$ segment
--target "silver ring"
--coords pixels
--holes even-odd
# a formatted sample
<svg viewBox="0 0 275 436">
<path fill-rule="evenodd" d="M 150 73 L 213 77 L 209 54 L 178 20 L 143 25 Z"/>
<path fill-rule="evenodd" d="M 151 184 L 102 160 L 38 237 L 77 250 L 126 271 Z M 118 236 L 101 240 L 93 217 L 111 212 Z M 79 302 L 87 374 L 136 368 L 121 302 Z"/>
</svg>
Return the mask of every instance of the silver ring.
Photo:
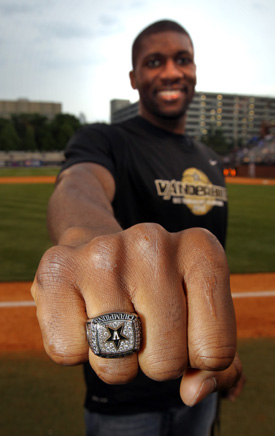
<svg viewBox="0 0 275 436">
<path fill-rule="evenodd" d="M 95 355 L 106 358 L 115 358 L 127 356 L 139 350 L 141 341 L 141 324 L 138 315 L 134 313 L 112 312 L 87 320 L 86 325 L 87 337 L 89 345 Z"/>
</svg>

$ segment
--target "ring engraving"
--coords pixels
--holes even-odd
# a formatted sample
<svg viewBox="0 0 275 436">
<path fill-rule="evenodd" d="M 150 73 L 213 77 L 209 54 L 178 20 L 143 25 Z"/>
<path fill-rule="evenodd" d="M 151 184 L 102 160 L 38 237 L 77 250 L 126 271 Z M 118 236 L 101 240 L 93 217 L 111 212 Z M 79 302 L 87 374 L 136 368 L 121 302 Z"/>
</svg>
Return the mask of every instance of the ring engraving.
<svg viewBox="0 0 275 436">
<path fill-rule="evenodd" d="M 115 312 L 111 312 L 88 320 L 86 324 L 88 342 L 90 347 L 95 355 L 106 358 L 115 358 L 127 356 L 139 350 L 141 339 L 141 325 L 138 315 L 133 313 Z"/>
</svg>

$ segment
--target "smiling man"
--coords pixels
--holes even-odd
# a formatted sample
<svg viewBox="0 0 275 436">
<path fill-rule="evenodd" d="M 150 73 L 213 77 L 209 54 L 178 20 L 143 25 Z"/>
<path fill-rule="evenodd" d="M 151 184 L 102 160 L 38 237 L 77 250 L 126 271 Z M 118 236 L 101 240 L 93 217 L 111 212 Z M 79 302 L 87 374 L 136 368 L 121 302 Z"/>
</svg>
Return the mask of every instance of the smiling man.
<svg viewBox="0 0 275 436">
<path fill-rule="evenodd" d="M 66 160 L 49 203 L 48 224 L 51 236 L 57 245 L 44 254 L 32 288 L 46 351 L 56 363 L 71 365 L 83 363 L 87 388 L 85 404 L 87 436 L 178 436 L 209 436 L 216 417 L 218 390 L 230 392 L 230 397 L 235 398 L 240 391 L 242 367 L 236 351 L 236 325 L 229 283 L 229 272 L 223 248 L 226 236 L 227 198 L 221 163 L 212 151 L 184 134 L 186 111 L 193 97 L 196 81 L 193 45 L 188 33 L 177 23 L 165 20 L 148 26 L 136 39 L 133 45 L 133 69 L 130 74 L 131 84 L 140 94 L 140 115 L 117 125 L 96 124 L 85 126 L 70 140 L 66 152 Z"/>
<path fill-rule="evenodd" d="M 159 23 L 145 30 L 134 42 L 132 59 L 133 65 L 133 71 L 130 72 L 130 78 L 132 87 L 138 90 L 140 97 L 140 113 L 148 120 L 154 124 L 162 128 L 167 124 L 167 128 L 175 133 L 184 133 L 184 117 L 189 104 L 193 98 L 196 81 L 196 67 L 194 61 L 194 54 L 193 45 L 189 35 L 183 28 L 175 24 L 174 27 L 167 25 L 167 31 L 163 32 L 158 32 Z M 150 33 L 155 30 L 156 33 Z"/>
</svg>

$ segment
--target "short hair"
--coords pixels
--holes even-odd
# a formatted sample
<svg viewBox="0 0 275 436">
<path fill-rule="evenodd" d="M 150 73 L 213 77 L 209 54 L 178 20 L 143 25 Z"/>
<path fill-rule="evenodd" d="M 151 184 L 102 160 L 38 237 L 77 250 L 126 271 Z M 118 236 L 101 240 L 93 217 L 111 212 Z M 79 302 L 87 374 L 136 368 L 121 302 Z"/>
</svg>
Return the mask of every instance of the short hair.
<svg viewBox="0 0 275 436">
<path fill-rule="evenodd" d="M 137 58 L 142 42 L 146 37 L 150 35 L 169 31 L 178 32 L 184 34 L 188 36 L 193 48 L 193 43 L 191 38 L 189 34 L 185 28 L 176 22 L 171 20 L 160 20 L 148 26 L 142 31 L 138 35 L 135 39 L 132 46 L 132 65 L 134 70 Z"/>
</svg>

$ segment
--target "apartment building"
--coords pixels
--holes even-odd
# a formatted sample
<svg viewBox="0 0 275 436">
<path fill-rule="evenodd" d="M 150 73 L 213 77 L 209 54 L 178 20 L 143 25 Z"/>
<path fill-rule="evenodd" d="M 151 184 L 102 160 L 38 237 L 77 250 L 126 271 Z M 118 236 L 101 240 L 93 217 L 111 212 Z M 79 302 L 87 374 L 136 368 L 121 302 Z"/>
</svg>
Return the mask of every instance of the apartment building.
<svg viewBox="0 0 275 436">
<path fill-rule="evenodd" d="M 14 114 L 34 114 L 34 113 L 46 116 L 47 118 L 51 119 L 62 112 L 62 103 L 47 102 L 31 101 L 27 99 L 19 99 L 17 100 L 0 100 L 0 118 L 4 118 L 8 119 Z"/>
<path fill-rule="evenodd" d="M 260 135 L 263 123 L 267 123 L 275 128 L 275 98 L 260 96 L 202 92 L 196 92 L 188 110 L 186 126 L 186 133 L 196 138 L 200 138 L 217 129 L 221 129 L 227 138 L 237 144 L 245 144 L 252 138 Z M 111 103 L 111 122 L 114 123 L 133 117 L 138 113 L 138 102 L 131 104 L 124 100 L 123 106 L 117 109 L 119 100 L 113 100 Z"/>
</svg>

